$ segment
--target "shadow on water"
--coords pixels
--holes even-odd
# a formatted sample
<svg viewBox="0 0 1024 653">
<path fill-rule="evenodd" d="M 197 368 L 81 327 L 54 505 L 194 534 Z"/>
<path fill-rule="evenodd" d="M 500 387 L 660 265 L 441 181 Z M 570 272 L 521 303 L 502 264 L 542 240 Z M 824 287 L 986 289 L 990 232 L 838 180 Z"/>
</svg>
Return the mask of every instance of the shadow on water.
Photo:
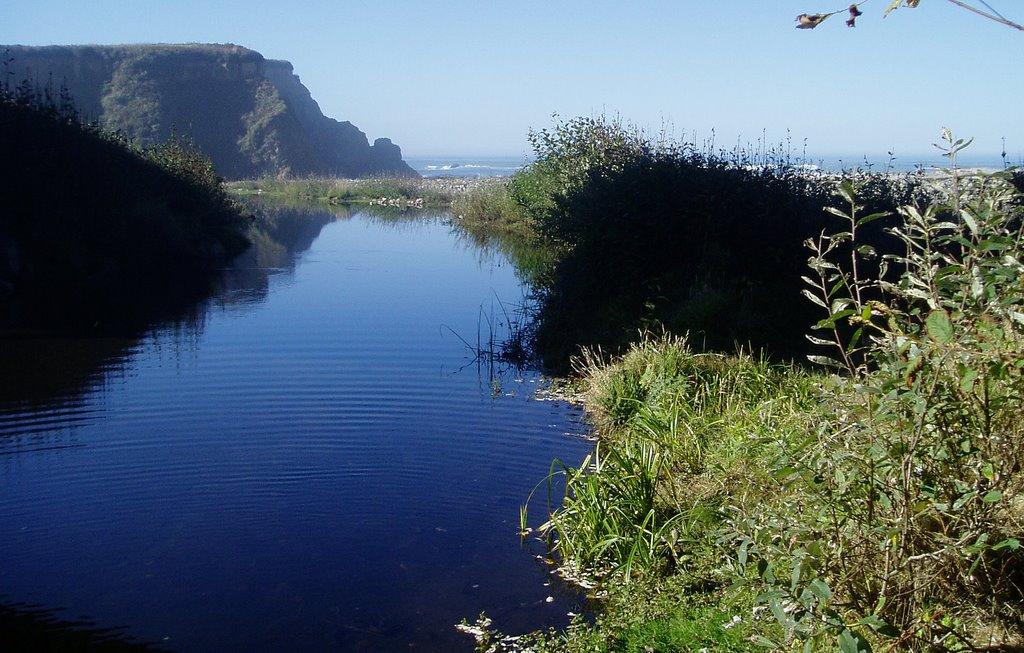
<svg viewBox="0 0 1024 653">
<path fill-rule="evenodd" d="M 102 325 L 83 333 L 22 328 L 17 322 L 0 323 L 0 406 L 39 410 L 73 405 L 81 400 L 82 394 L 108 380 L 129 375 L 132 357 L 149 331 L 160 329 L 176 333 L 178 344 L 186 347 L 200 335 L 210 310 L 229 310 L 232 306 L 258 304 L 266 299 L 271 276 L 293 272 L 297 262 L 328 223 L 351 218 L 351 211 L 336 207 L 331 211 L 310 212 L 299 207 L 284 207 L 252 201 L 250 207 L 257 219 L 249 235 L 253 245 L 238 257 L 211 283 L 164 299 L 167 303 L 159 307 L 146 304 L 123 308 L 122 312 L 110 314 Z"/>
<path fill-rule="evenodd" d="M 58 653 L 160 653 L 167 650 L 154 644 L 140 641 L 125 635 L 123 628 L 100 628 L 88 620 L 71 620 L 58 618 L 54 611 L 31 605 L 0 602 L 0 649 L 9 653 L 36 653 L 42 651 Z"/>
</svg>

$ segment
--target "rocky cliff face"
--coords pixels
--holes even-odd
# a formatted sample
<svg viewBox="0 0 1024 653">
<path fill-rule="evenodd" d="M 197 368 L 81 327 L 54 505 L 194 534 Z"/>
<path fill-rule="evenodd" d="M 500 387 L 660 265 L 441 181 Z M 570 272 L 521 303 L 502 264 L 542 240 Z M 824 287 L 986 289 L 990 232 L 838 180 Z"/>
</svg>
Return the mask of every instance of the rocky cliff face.
<svg viewBox="0 0 1024 653">
<path fill-rule="evenodd" d="M 82 115 L 119 130 L 146 145 L 167 138 L 175 132 L 191 137 L 212 159 L 221 175 L 234 179 L 263 175 L 326 176 L 417 175 L 402 159 L 399 147 L 383 137 L 370 144 L 365 134 L 350 123 L 325 117 L 288 62 L 268 60 L 257 52 L 235 45 L 135 45 L 131 46 L 52 46 L 44 47 L 0 46 L 12 61 L 7 70 L 13 83 L 28 78 L 41 87 L 67 87 Z"/>
</svg>

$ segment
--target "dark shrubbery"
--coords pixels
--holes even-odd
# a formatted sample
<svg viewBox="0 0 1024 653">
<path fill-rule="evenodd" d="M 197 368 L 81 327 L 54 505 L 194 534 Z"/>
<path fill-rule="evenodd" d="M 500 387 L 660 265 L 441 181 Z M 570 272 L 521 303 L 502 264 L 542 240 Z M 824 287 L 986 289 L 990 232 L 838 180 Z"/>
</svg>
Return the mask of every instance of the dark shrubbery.
<svg viewBox="0 0 1024 653">
<path fill-rule="evenodd" d="M 654 143 L 641 134 L 604 119 L 575 119 L 533 135 L 537 161 L 509 183 L 511 197 L 536 224 L 540 235 L 559 250 L 558 263 L 551 269 L 542 304 L 537 344 L 548 365 L 559 370 L 581 345 L 619 348 L 635 338 L 637 329 L 660 323 L 677 332 L 690 332 L 692 341 L 709 349 L 732 350 L 739 344 L 784 357 L 805 353 L 803 327 L 813 316 L 813 307 L 799 294 L 807 257 L 803 242 L 831 224 L 824 209 L 835 197 L 837 181 L 833 176 L 797 168 L 781 157 L 717 153 L 686 145 Z M 870 212 L 890 210 L 915 198 L 919 184 L 912 178 L 857 174 L 859 192 Z M 882 250 L 893 245 L 884 232 L 885 220 L 869 227 L 863 238 Z"/>
<path fill-rule="evenodd" d="M 245 231 L 248 221 L 226 195 L 209 160 L 178 139 L 142 150 L 123 138 L 80 121 L 65 92 L 56 97 L 25 83 L 0 93 L 0 151 L 4 152 L 0 172 L 5 206 L 0 221 L 0 292 L 5 297 L 6 321 L 86 326 L 165 304 L 169 296 L 187 295 L 215 270 L 248 246 Z"/>
</svg>

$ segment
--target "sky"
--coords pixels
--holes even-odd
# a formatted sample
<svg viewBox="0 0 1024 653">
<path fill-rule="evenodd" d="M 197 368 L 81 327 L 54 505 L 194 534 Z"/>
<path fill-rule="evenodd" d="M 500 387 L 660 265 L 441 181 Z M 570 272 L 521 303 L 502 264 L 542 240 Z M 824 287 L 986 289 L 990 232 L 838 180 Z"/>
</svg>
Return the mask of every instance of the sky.
<svg viewBox="0 0 1024 653">
<path fill-rule="evenodd" d="M 1024 159 L 1024 34 L 973 15 L 943 0 L 924 0 L 917 9 L 901 9 L 883 20 L 884 0 L 868 1 L 855 29 L 847 29 L 840 14 L 814 30 L 794 30 L 796 14 L 841 9 L 843 0 L 677 0 L 670 2 L 443 0 L 354 2 L 343 0 L 272 1 L 148 0 L 3 0 L 0 4 L 0 43 L 26 45 L 206 42 L 233 43 L 255 49 L 268 58 L 289 60 L 326 115 L 353 122 L 371 138 L 390 136 L 407 156 L 522 155 L 528 152 L 527 130 L 552 125 L 552 116 L 615 114 L 638 126 L 703 140 L 713 133 L 720 146 L 754 142 L 765 134 L 769 143 L 790 140 L 813 157 L 877 155 L 891 150 L 901 157 L 929 154 L 942 126 L 975 138 L 974 155 L 998 157 L 1004 136 L 1011 160 Z M 987 0 L 1011 18 L 1024 23 L 1024 0 Z"/>
</svg>

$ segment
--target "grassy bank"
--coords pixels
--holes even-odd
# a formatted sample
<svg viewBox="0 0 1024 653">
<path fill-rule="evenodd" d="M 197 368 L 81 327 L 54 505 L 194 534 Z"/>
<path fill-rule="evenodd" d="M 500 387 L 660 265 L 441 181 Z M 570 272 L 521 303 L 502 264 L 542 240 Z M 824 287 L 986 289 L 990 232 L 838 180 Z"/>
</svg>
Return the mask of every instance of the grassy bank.
<svg viewBox="0 0 1024 653">
<path fill-rule="evenodd" d="M 226 187 L 230 192 L 242 195 L 259 195 L 305 202 L 321 202 L 331 204 L 372 203 L 404 207 L 422 208 L 427 207 L 450 207 L 454 199 L 469 188 L 473 182 L 469 180 L 435 179 L 422 179 L 399 177 L 380 177 L 378 178 L 352 179 L 320 178 L 292 179 L 265 178 L 227 183 Z"/>
<path fill-rule="evenodd" d="M 16 324 L 90 328 L 131 315 L 160 309 L 175 298 L 199 292 L 218 269 L 248 245 L 245 235 L 249 220 L 224 192 L 209 160 L 178 140 L 142 149 L 118 135 L 80 121 L 67 94 L 53 95 L 26 82 L 15 88 L 0 88 L 0 145 L 7 154 L 0 164 L 5 206 L 0 223 L 0 294 L 4 295 L 5 321 Z"/>
<path fill-rule="evenodd" d="M 645 337 L 611 360 L 592 355 L 577 360 L 583 396 L 600 440 L 593 454 L 579 466 L 557 468 L 566 477 L 566 496 L 540 531 L 566 575 L 594 588 L 600 607 L 596 624 L 578 620 L 568 630 L 508 638 L 480 623 L 480 649 L 600 651 L 777 650 L 808 651 L 1016 651 L 1024 647 L 1024 431 L 1018 417 L 1024 412 L 1024 243 L 1021 239 L 1021 196 L 1012 173 L 963 176 L 954 170 L 928 191 L 929 202 L 900 206 L 889 233 L 901 245 L 885 260 L 896 272 L 871 264 L 878 252 L 860 239 L 865 225 L 883 219 L 868 210 L 853 182 L 840 185 L 834 226 L 808 244 L 807 301 L 820 312 L 805 330 L 816 350 L 817 371 L 751 356 L 703 353 L 678 336 Z M 950 159 L 966 145 L 947 134 Z"/>
</svg>

